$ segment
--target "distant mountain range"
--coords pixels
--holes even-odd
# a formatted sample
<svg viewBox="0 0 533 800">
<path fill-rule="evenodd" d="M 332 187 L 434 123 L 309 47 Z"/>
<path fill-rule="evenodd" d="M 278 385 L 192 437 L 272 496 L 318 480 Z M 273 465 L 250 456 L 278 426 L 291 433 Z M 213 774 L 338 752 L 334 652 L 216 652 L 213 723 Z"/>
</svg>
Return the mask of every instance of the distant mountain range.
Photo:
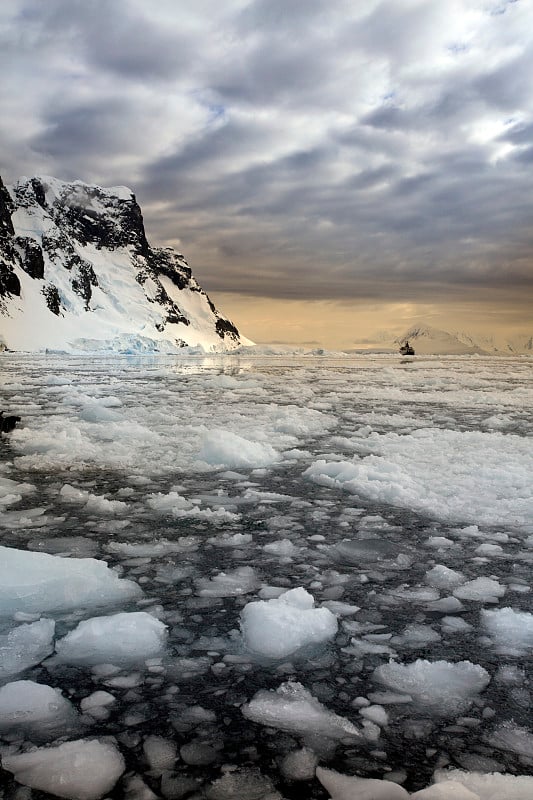
<svg viewBox="0 0 533 800">
<path fill-rule="evenodd" d="M 416 353 L 421 354 L 459 355 L 470 354 L 529 354 L 533 354 L 533 336 L 516 338 L 508 341 L 497 340 L 493 337 L 479 336 L 462 332 L 449 332 L 426 325 L 415 325 L 401 336 L 394 339 L 391 344 L 393 349 L 397 349 L 407 341 L 414 347 Z"/>
<path fill-rule="evenodd" d="M 21 178 L 12 187 L 5 187 L 0 178 L 0 348 L 25 351 L 63 350 L 73 352 L 100 350 L 126 352 L 154 351 L 177 352 L 183 347 L 196 347 L 208 352 L 228 351 L 251 342 L 241 336 L 236 326 L 219 312 L 195 279 L 184 257 L 169 248 L 154 248 L 147 242 L 141 210 L 132 191 L 124 187 L 107 189 L 77 181 L 69 183 L 50 177 Z"/>
</svg>

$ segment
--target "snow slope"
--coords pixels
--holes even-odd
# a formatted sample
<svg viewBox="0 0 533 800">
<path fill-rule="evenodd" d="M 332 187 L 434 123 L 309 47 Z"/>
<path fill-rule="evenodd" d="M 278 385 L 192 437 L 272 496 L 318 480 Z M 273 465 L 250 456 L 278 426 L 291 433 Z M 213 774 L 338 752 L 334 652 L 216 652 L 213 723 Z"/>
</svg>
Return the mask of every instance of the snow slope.
<svg viewBox="0 0 533 800">
<path fill-rule="evenodd" d="M 81 352 L 98 350 L 128 352 L 173 352 L 185 346 L 199 347 L 208 352 L 226 351 L 251 342 L 242 338 L 234 325 L 220 314 L 193 277 L 185 259 L 170 248 L 151 248 L 146 238 L 141 211 L 131 190 L 124 187 L 105 189 L 80 182 L 66 183 L 51 177 L 21 178 L 14 186 L 5 188 L 0 179 L 0 340 L 8 349 L 33 351 L 58 350 Z"/>
</svg>

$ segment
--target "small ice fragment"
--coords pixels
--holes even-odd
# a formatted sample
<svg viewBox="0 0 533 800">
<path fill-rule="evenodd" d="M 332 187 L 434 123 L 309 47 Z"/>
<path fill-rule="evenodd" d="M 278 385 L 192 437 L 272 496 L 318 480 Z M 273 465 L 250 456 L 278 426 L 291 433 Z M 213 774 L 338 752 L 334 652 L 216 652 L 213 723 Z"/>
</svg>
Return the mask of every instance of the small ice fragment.
<svg viewBox="0 0 533 800">
<path fill-rule="evenodd" d="M 46 685 L 27 680 L 21 680 L 8 683 L 0 689 L 0 734 L 14 732 L 31 737 L 34 741 L 43 742 L 55 739 L 77 725 L 78 715 L 72 704 L 62 695 L 60 690 Z"/>
</svg>

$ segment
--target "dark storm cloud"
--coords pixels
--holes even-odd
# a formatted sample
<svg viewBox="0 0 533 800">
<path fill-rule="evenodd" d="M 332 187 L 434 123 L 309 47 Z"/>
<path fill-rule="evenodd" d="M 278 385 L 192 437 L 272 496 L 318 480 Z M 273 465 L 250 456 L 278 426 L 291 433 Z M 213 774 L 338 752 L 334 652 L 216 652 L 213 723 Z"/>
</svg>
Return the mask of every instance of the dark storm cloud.
<svg viewBox="0 0 533 800">
<path fill-rule="evenodd" d="M 530 40 L 533 13 L 526 3 L 502 4 L 473 0 L 428 3 L 416 0 L 371 0 L 363 5 L 341 0 L 269 0 L 184 3 L 166 0 L 151 5 L 147 0 L 12 0 L 0 7 L 0 64 L 7 78 L 1 91 L 4 177 L 43 172 L 103 183 L 132 185 L 143 207 L 149 238 L 161 244 L 178 242 L 208 290 L 262 294 L 273 297 L 360 298 L 456 296 L 463 292 L 508 296 L 531 285 L 530 259 L 533 194 L 529 166 L 533 160 L 533 51 Z"/>
</svg>

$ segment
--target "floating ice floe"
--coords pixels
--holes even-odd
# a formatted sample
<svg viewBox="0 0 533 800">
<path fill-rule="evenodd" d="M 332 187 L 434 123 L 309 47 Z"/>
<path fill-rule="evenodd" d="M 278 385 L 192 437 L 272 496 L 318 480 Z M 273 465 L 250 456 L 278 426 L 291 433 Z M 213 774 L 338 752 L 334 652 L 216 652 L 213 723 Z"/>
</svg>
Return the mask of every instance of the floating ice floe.
<svg viewBox="0 0 533 800">
<path fill-rule="evenodd" d="M 159 656 L 164 652 L 167 635 L 165 624 L 146 612 L 130 612 L 92 618 L 79 623 L 77 627 L 56 643 L 57 660 L 61 662 L 88 666 L 103 663 L 124 664 L 131 664 Z"/>
<path fill-rule="evenodd" d="M 0 616 L 9 616 L 16 612 L 47 612 L 109 605 L 142 596 L 141 588 L 132 581 L 122 579 L 102 561 L 90 558 L 78 559 L 72 558 L 66 559 L 44 553 L 31 552 L 0 546 Z"/>
<path fill-rule="evenodd" d="M 245 717 L 259 724 L 303 735 L 331 738 L 335 740 L 344 739 L 362 739 L 362 734 L 353 723 L 325 708 L 301 683 L 289 681 L 280 685 L 276 691 L 259 690 L 250 702 L 240 707 Z"/>
<path fill-rule="evenodd" d="M 197 582 L 200 596 L 209 597 L 224 597 L 237 596 L 251 592 L 256 590 L 259 585 L 259 581 L 255 571 L 252 567 L 246 566 L 242 566 L 229 571 L 219 573 L 211 579 L 198 579 Z"/>
<path fill-rule="evenodd" d="M 2 765 L 5 770 L 14 774 L 15 780 L 24 785 L 70 800 L 98 800 L 111 790 L 125 769 L 125 762 L 117 747 L 109 740 L 102 741 L 81 739 L 52 747 L 36 749 L 25 753 L 3 756 Z"/>
<path fill-rule="evenodd" d="M 518 776 L 493 772 L 484 774 L 474 771 L 470 772 L 453 770 L 437 770 L 434 775 L 435 784 L 445 786 L 450 782 L 457 782 L 478 796 L 480 800 L 530 800 L 533 796 L 533 776 Z"/>
<path fill-rule="evenodd" d="M 377 682 L 383 684 L 393 691 L 411 695 L 414 702 L 421 710 L 443 716 L 452 716 L 461 712 L 468 708 L 474 699 L 490 683 L 490 676 L 484 668 L 467 661 L 453 663 L 442 660 L 433 662 L 419 659 L 411 663 L 403 664 L 392 662 L 378 667 L 374 670 L 373 679 Z"/>
<path fill-rule="evenodd" d="M 248 603 L 241 613 L 241 627 L 246 647 L 253 652 L 266 657 L 279 659 L 297 651 L 306 645 L 317 644 L 330 640 L 336 635 L 338 626 L 337 620 L 334 614 L 326 608 L 314 608 L 314 597 L 303 588 L 299 587 L 285 592 L 275 599 L 255 601 Z"/>
<path fill-rule="evenodd" d="M 55 621 L 48 619 L 42 619 L 31 623 L 19 625 L 6 634 L 0 636 L 0 681 L 24 671 L 32 666 L 41 663 L 53 650 L 53 643 L 55 627 Z"/>
<path fill-rule="evenodd" d="M 77 727 L 78 715 L 72 704 L 62 695 L 60 690 L 46 685 L 27 680 L 9 682 L 0 689 L 0 735 L 15 734 L 24 736 L 36 742 L 52 741 L 60 736 L 66 735 Z"/>
<path fill-rule="evenodd" d="M 215 430 L 206 432 L 198 457 L 210 465 L 237 468 L 244 468 L 267 467 L 280 460 L 280 454 L 269 444 L 265 442 L 251 441 L 235 433 L 225 430 Z"/>
<path fill-rule="evenodd" d="M 517 611 L 508 607 L 495 610 L 481 610 L 481 617 L 482 624 L 496 645 L 499 651 L 511 655 L 521 655 L 527 652 L 533 651 L 533 614 L 523 611 Z"/>
<path fill-rule="evenodd" d="M 348 776 L 319 766 L 316 770 L 316 776 L 320 782 L 329 793 L 331 800 L 407 800 L 409 796 L 408 792 L 402 787 L 394 783 L 377 779 L 370 779 L 353 776 Z"/>
<path fill-rule="evenodd" d="M 459 599 L 496 603 L 506 592 L 506 588 L 500 584 L 497 580 L 485 577 L 479 577 L 479 578 L 469 581 L 460 586 L 453 591 L 453 595 Z"/>
</svg>

